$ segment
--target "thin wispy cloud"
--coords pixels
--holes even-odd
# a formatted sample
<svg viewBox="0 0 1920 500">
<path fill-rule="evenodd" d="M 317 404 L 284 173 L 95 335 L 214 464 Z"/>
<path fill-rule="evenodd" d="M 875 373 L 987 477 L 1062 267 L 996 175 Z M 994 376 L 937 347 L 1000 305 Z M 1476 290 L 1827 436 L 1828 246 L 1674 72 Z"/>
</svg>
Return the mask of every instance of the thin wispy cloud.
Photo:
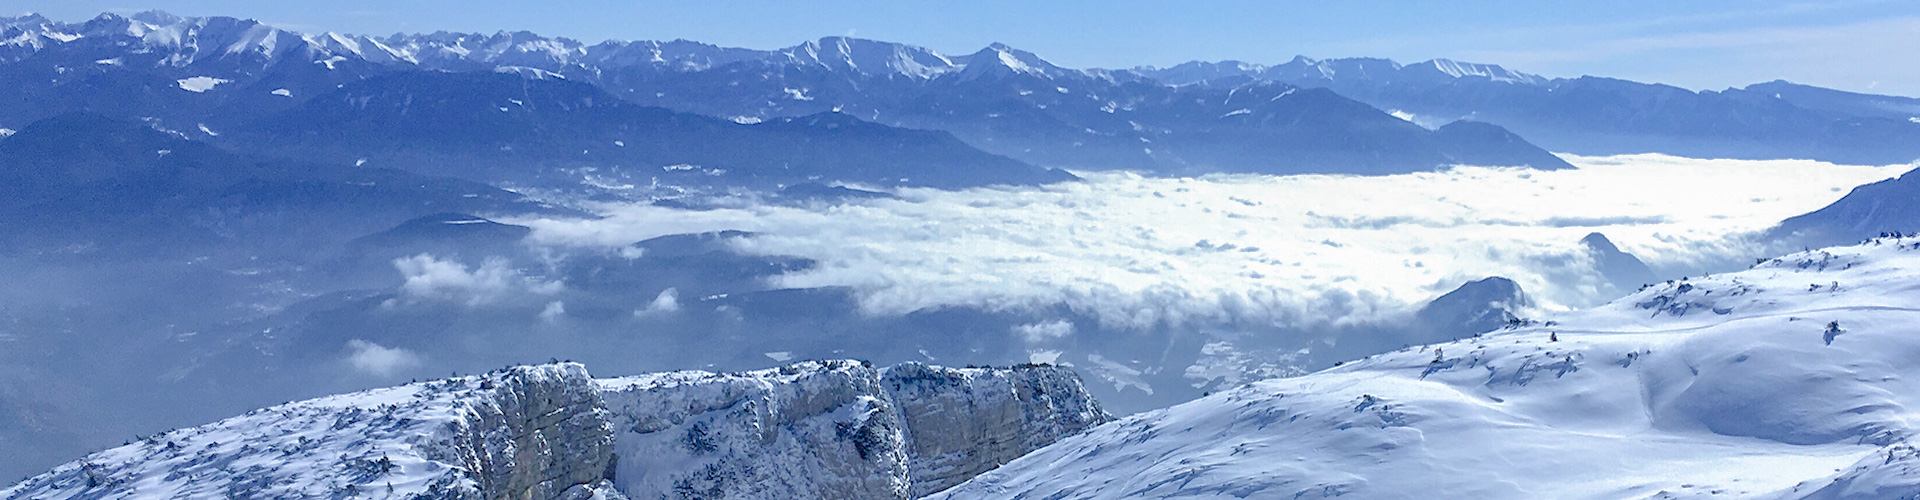
<svg viewBox="0 0 1920 500">
<path fill-rule="evenodd" d="M 386 377 L 403 370 L 418 367 L 421 363 L 420 356 L 404 348 L 382 346 L 365 340 L 353 339 L 348 342 L 347 347 L 348 351 L 347 360 L 350 366 L 361 373 L 378 377 Z"/>
</svg>

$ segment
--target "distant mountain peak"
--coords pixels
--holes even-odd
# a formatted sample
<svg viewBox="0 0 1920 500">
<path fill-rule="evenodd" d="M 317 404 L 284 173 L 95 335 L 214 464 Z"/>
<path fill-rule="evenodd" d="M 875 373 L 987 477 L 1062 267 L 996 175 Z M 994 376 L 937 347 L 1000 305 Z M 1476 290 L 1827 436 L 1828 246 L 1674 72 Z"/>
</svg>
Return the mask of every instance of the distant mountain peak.
<svg viewBox="0 0 1920 500">
<path fill-rule="evenodd" d="M 1465 78 L 1482 78 L 1497 82 L 1524 84 L 1542 84 L 1550 80 L 1538 76 L 1509 70 L 1497 65 L 1462 62 L 1448 59 L 1435 59 L 1404 65 L 1390 59 L 1378 58 L 1352 58 L 1316 59 L 1301 55 L 1284 63 L 1271 66 L 1232 60 L 1214 62 L 1194 61 L 1163 69 L 1150 67 L 1135 68 L 1138 72 L 1175 85 L 1210 79 L 1240 76 L 1287 81 L 1316 80 L 1383 80 L 1412 79 L 1428 83 Z"/>
<path fill-rule="evenodd" d="M 1432 71 L 1451 79 L 1470 78 L 1484 78 L 1497 82 L 1531 85 L 1545 83 L 1547 79 L 1534 75 L 1512 71 L 1498 65 L 1460 62 L 1448 59 L 1433 59 L 1401 67 L 1403 73 L 1408 71 L 1419 72 Z"/>
<path fill-rule="evenodd" d="M 964 78 L 1001 77 L 1017 74 L 1021 74 L 1044 78 L 1053 78 L 1066 75 L 1072 71 L 1057 66 L 1030 52 L 1014 48 L 1003 43 L 996 42 L 965 58 L 965 68 L 961 74 Z"/>
<path fill-rule="evenodd" d="M 952 60 L 931 50 L 911 45 L 840 36 L 829 36 L 777 51 L 794 64 L 820 66 L 831 70 L 852 71 L 871 76 L 896 75 L 925 79 L 956 70 L 958 66 Z"/>
<path fill-rule="evenodd" d="M 1535 75 L 1512 71 L 1497 65 L 1462 62 L 1446 59 L 1435 59 L 1404 65 L 1391 59 L 1362 57 L 1352 58 L 1317 59 L 1298 54 L 1287 62 L 1272 66 L 1235 60 L 1213 62 L 1193 61 L 1168 68 L 1140 67 L 1135 71 L 1176 86 L 1216 78 L 1243 76 L 1292 82 L 1306 80 L 1384 80 L 1411 79 L 1428 82 L 1467 78 L 1484 78 L 1492 81 L 1523 84 L 1542 84 L 1549 80 Z"/>
<path fill-rule="evenodd" d="M 40 23 L 51 22 L 42 15 L 38 13 L 29 12 L 19 16 L 0 16 L 0 24 L 33 23 Z"/>
</svg>

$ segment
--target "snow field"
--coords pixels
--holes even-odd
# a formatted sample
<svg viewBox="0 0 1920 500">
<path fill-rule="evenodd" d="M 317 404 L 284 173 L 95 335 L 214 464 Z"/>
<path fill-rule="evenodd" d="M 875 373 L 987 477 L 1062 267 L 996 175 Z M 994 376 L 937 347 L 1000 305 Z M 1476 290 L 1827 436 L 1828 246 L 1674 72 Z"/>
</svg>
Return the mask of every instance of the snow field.
<svg viewBox="0 0 1920 500">
<path fill-rule="evenodd" d="M 1307 376 L 1259 382 L 1179 406 L 1130 417 L 1061 441 L 933 498 L 1318 498 L 1351 495 L 1358 498 L 1825 498 L 1886 498 L 1920 491 L 1911 438 L 1920 396 L 1920 264 L 1920 239 L 1906 238 L 1796 254 L 1763 262 L 1749 271 L 1659 284 L 1602 307 L 1557 315 L 1470 339 L 1378 355 Z"/>
</svg>

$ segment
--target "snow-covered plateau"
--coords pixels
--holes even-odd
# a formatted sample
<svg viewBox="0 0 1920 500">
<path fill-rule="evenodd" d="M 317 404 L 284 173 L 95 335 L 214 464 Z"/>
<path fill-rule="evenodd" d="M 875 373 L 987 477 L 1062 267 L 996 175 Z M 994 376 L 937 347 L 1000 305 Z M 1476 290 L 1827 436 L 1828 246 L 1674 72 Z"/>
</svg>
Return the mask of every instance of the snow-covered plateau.
<svg viewBox="0 0 1920 500">
<path fill-rule="evenodd" d="M 1659 283 L 1601 307 L 1530 321 L 1472 338 L 1377 355 L 1306 376 L 1253 383 L 1166 409 L 1138 414 L 1063 440 L 931 498 L 1322 498 L 1639 499 L 1646 498 L 1903 499 L 1920 497 L 1920 452 L 1914 436 L 1920 394 L 1920 238 L 1881 238 L 1855 246 L 1810 251 L 1759 262 L 1748 271 Z"/>
<path fill-rule="evenodd" d="M 259 498 L 573 499 L 664 498 L 907 498 L 951 486 L 1059 438 L 1110 420 L 1069 370 L 1045 366 L 953 369 L 914 364 L 877 369 L 856 361 L 810 361 L 767 370 L 729 374 L 689 371 L 595 380 L 577 363 L 532 366 L 285 404 L 203 426 L 153 435 L 64 465 L 0 491 L 3 499 Z"/>
</svg>

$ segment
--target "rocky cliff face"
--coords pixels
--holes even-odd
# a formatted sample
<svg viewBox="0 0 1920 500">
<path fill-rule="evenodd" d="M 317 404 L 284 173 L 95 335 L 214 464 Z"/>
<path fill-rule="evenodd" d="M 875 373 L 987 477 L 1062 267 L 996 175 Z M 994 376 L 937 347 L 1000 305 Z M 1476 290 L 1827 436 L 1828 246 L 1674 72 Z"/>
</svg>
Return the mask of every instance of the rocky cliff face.
<svg viewBox="0 0 1920 500">
<path fill-rule="evenodd" d="M 1065 369 L 1048 366 L 1024 365 L 1008 369 L 976 368 L 958 369 L 908 363 L 883 370 L 882 382 L 895 401 L 906 424 L 912 497 L 919 497 L 943 490 L 1067 436 L 1111 419 L 1082 387 L 1077 376 Z"/>
<path fill-rule="evenodd" d="M 512 376 L 480 379 L 479 388 L 492 392 L 469 403 L 467 418 L 453 422 L 454 450 L 486 500 L 531 499 L 558 499 L 578 492 L 568 493 L 578 485 L 594 485 L 611 473 L 613 464 L 613 442 L 603 401 L 583 368 L 575 363 L 541 368 L 521 368 L 508 371 Z"/>
<path fill-rule="evenodd" d="M 793 498 L 887 499 L 908 497 L 908 458 L 902 439 L 904 427 L 894 404 L 885 394 L 873 369 L 853 361 L 803 362 L 777 369 L 731 374 L 689 371 L 600 380 L 599 385 L 612 413 L 620 462 L 616 470 L 615 485 L 635 498 L 712 499 Z"/>
<path fill-rule="evenodd" d="M 490 373 L 298 402 L 255 411 L 208 425 L 145 437 L 124 446 L 96 453 L 0 491 L 0 499 L 205 498 L 348 498 L 362 495 L 430 499 L 576 499 L 617 495 L 603 479 L 614 452 L 603 409 L 586 370 L 576 363 L 514 368 Z"/>
<path fill-rule="evenodd" d="M 285 404 L 203 426 L 155 435 L 75 461 L 1 491 L 0 499 L 211 498 L 349 498 L 368 495 L 384 498 L 518 500 L 787 498 L 792 499 L 906 499 L 939 491 L 1066 436 L 1110 419 L 1070 370 L 1046 366 L 953 369 L 914 364 L 878 369 L 857 361 L 816 361 L 745 373 L 674 372 L 594 381 L 578 363 L 535 366 Z"/>
<path fill-rule="evenodd" d="M 1070 370 L 1046 366 L 953 369 L 910 363 L 878 370 L 855 361 L 819 361 L 739 374 L 680 372 L 602 380 L 599 384 L 612 412 L 620 463 L 615 477 L 618 488 L 635 498 L 820 498 L 853 499 L 914 498 L 942 490 L 1059 439 L 1110 419 Z"/>
</svg>

